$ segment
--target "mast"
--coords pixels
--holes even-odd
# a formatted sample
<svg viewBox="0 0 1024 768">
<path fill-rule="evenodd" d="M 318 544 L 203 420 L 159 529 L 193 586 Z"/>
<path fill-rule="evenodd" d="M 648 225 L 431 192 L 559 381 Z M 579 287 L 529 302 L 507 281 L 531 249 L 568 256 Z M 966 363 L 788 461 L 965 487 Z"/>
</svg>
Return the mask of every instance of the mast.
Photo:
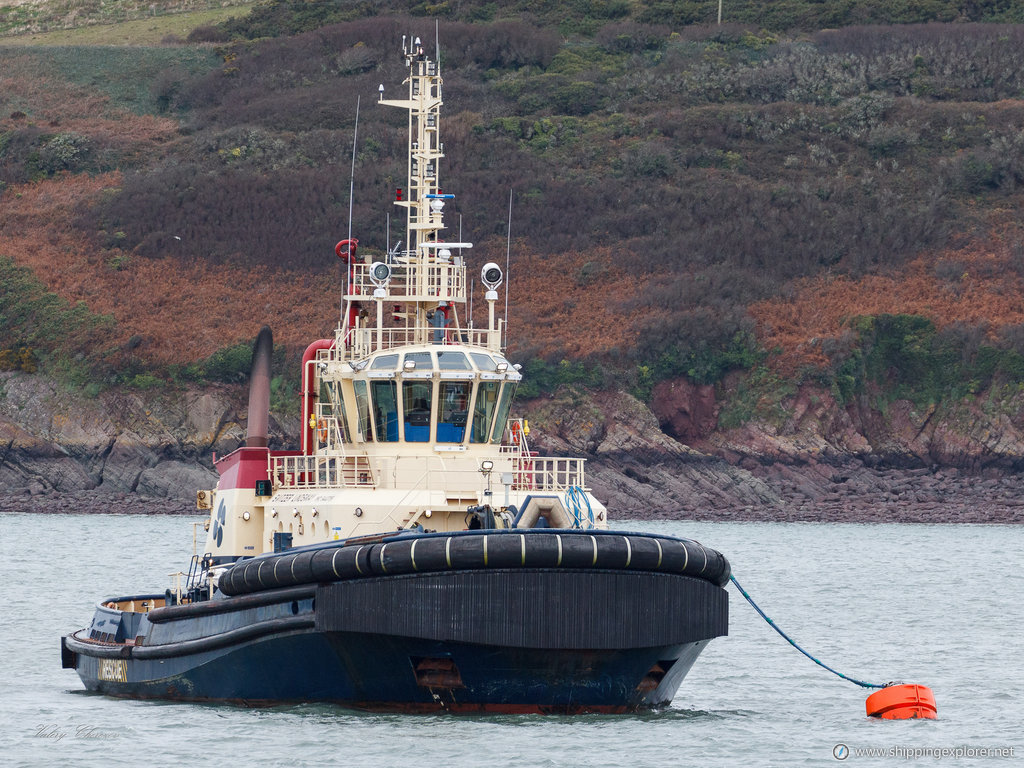
<svg viewBox="0 0 1024 768">
<path fill-rule="evenodd" d="M 466 301 L 465 269 L 460 250 L 472 247 L 471 243 L 443 242 L 443 212 L 446 202 L 454 199 L 454 195 L 443 193 L 440 186 L 440 161 L 444 156 L 444 147 L 440 140 L 440 108 L 442 104 L 442 80 L 437 62 L 428 57 L 419 38 L 415 38 L 411 46 L 403 45 L 403 54 L 410 71 L 407 79 L 408 95 L 406 99 L 383 99 L 383 89 L 378 103 L 408 110 L 409 134 L 406 190 L 396 190 L 395 205 L 405 209 L 408 249 L 396 255 L 396 274 L 403 264 L 416 273 L 411 295 L 406 296 L 410 303 L 404 317 L 408 331 L 407 343 L 421 344 L 436 341 L 436 330 L 458 331 L 460 323 L 459 314 L 454 305 L 464 305 Z M 440 311 L 443 320 L 433 316 Z"/>
<path fill-rule="evenodd" d="M 487 329 L 466 328 L 467 283 L 464 253 L 473 243 L 446 240 L 443 216 L 446 205 L 455 195 L 443 192 L 440 183 L 440 161 L 445 155 L 440 136 L 440 113 L 443 83 L 438 63 L 428 56 L 419 38 L 403 38 L 403 56 L 410 73 L 402 85 L 408 90 L 404 99 L 384 99 L 384 85 L 379 86 L 379 103 L 408 111 L 407 177 L 405 187 L 396 189 L 394 204 L 405 211 L 406 227 L 405 250 L 396 245 L 382 260 L 370 264 L 350 259 L 352 279 L 345 298 L 357 306 L 372 296 L 377 315 L 375 321 L 367 319 L 366 311 L 352 312 L 345 328 L 338 331 L 337 354 L 356 363 L 379 351 L 407 345 L 466 344 L 501 353 L 503 321 L 494 319 L 493 306 L 503 274 L 497 264 L 489 263 L 483 266 L 482 281 L 486 287 L 491 319 Z M 383 308 L 386 302 L 393 305 L 390 313 Z M 389 314 L 392 320 L 385 328 L 384 318 Z"/>
</svg>

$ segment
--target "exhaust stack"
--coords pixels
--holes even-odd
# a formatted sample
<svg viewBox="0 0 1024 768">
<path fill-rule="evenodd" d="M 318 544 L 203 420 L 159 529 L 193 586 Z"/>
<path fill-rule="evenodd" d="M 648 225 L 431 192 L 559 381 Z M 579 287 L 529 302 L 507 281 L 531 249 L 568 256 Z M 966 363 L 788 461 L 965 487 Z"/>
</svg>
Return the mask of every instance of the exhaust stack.
<svg viewBox="0 0 1024 768">
<path fill-rule="evenodd" d="M 269 416 L 271 368 L 273 345 L 271 328 L 263 325 L 254 344 L 250 373 L 250 382 L 248 412 L 247 433 L 245 447 L 268 447 L 268 426 Z"/>
</svg>

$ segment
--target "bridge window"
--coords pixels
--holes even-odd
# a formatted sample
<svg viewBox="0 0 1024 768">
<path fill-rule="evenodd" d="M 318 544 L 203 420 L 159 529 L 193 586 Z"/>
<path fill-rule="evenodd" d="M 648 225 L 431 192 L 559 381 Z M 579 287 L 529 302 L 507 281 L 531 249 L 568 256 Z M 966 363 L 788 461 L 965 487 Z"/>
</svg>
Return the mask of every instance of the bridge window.
<svg viewBox="0 0 1024 768">
<path fill-rule="evenodd" d="M 499 383 L 494 381 L 484 381 L 479 384 L 474 408 L 470 441 L 474 443 L 486 443 L 488 437 L 497 399 Z"/>
<path fill-rule="evenodd" d="M 383 355 L 376 358 L 371 365 L 371 370 L 394 370 L 397 368 L 398 360 L 398 354 L 390 354 L 388 355 Z"/>
<path fill-rule="evenodd" d="M 470 382 L 443 382 L 440 386 L 440 412 L 437 430 L 437 442 L 460 443 L 464 440 L 468 411 L 470 388 Z"/>
<path fill-rule="evenodd" d="M 366 381 L 358 380 L 353 382 L 356 404 L 358 415 L 358 424 L 359 434 L 369 441 L 373 441 L 373 435 L 370 429 L 370 412 L 369 401 Z"/>
<path fill-rule="evenodd" d="M 441 351 L 437 351 L 438 363 L 441 370 L 463 370 L 467 371 L 472 370 L 468 360 L 463 352 L 459 351 Z"/>
<path fill-rule="evenodd" d="M 397 397 L 397 390 L 396 383 L 390 380 L 382 381 L 372 381 L 374 424 L 378 441 L 385 442 L 394 442 L 398 440 Z"/>
<path fill-rule="evenodd" d="M 411 361 L 415 363 L 415 370 L 433 370 L 433 361 L 430 352 L 415 352 L 413 353 L 405 353 L 403 361 L 403 365 L 407 364 Z"/>
<path fill-rule="evenodd" d="M 496 372 L 496 364 L 493 359 L 489 355 L 481 353 L 471 353 L 471 356 L 478 369 L 485 372 Z"/>
<path fill-rule="evenodd" d="M 336 416 L 342 442 L 349 444 L 352 440 L 346 410 L 341 399 L 340 389 L 337 382 L 323 382 L 321 389 L 320 404 L 321 416 L 328 417 L 332 415 Z"/>
<path fill-rule="evenodd" d="M 411 442 L 428 442 L 430 438 L 432 381 L 403 381 L 403 403 L 405 440 Z M 407 360 L 411 355 L 406 355 Z"/>
<path fill-rule="evenodd" d="M 500 443 L 505 429 L 516 386 L 514 382 L 508 382 L 503 385 L 500 401 L 497 411 L 497 415 L 491 439 L 491 443 Z"/>
</svg>

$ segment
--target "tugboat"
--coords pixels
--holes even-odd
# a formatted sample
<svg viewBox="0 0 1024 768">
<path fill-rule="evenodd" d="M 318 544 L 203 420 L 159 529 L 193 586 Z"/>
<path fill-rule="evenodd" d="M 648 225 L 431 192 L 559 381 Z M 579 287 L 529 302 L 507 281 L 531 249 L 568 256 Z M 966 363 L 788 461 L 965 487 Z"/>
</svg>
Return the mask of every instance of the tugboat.
<svg viewBox="0 0 1024 768">
<path fill-rule="evenodd" d="M 441 79 L 438 62 L 427 57 L 418 39 L 402 45 L 409 72 L 407 98 L 378 102 L 409 111 L 408 182 L 394 202 L 406 215 L 408 248 L 393 247 L 377 262 L 358 257 L 355 238 L 337 243 L 336 252 L 346 265 L 345 309 L 333 337 L 312 342 L 303 354 L 300 451 L 269 450 L 267 436 L 272 335 L 264 327 L 254 347 L 247 436 L 244 446 L 213 462 L 220 478 L 215 489 L 197 491 L 197 507 L 208 512 L 206 547 L 164 592 L 101 599 L 88 627 L 61 638 L 62 665 L 76 670 L 87 689 L 118 697 L 259 704 L 317 701 L 373 710 L 532 713 L 626 712 L 667 706 L 704 646 L 728 632 L 728 563 L 723 555 L 690 539 L 608 530 L 607 511 L 586 487 L 585 459 L 544 457 L 529 449 L 527 421 L 509 416 L 520 372 L 504 355 L 504 325 L 494 311 L 504 274 L 495 262 L 481 266 L 488 325 L 477 329 L 466 316 L 468 243 L 444 240 L 443 208 L 454 196 L 439 187 Z"/>
</svg>

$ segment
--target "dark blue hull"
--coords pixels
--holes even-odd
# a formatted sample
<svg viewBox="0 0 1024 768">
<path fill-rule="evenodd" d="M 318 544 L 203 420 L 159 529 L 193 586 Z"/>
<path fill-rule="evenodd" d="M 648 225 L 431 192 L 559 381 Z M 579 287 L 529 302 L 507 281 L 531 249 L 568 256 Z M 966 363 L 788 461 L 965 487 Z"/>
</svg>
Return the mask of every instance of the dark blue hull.
<svg viewBox="0 0 1024 768">
<path fill-rule="evenodd" d="M 261 704 L 291 702 L 327 702 L 378 710 L 477 712 L 624 712 L 663 706 L 670 702 L 699 653 L 713 637 L 727 634 L 727 593 L 717 584 L 678 574 L 605 570 L 500 569 L 413 574 L 288 588 L 157 610 L 135 621 L 134 638 L 99 643 L 85 630 L 63 639 L 64 666 L 75 668 L 88 689 L 120 697 Z"/>
<path fill-rule="evenodd" d="M 125 682 L 99 679 L 99 659 L 79 655 L 79 673 L 89 690 L 120 697 L 190 701 L 212 701 L 256 705 L 296 702 L 327 702 L 375 710 L 527 713 L 625 712 L 667 705 L 707 641 L 678 646 L 620 651 L 578 651 L 498 648 L 468 644 L 431 642 L 383 636 L 307 631 L 250 643 L 192 658 L 129 662 Z M 425 660 L 450 660 L 451 666 L 442 670 L 432 669 L 433 680 L 415 668 Z M 668 667 L 668 674 L 648 675 L 654 667 Z"/>
<path fill-rule="evenodd" d="M 461 534 L 397 538 L 371 543 L 349 542 L 258 557 L 238 563 L 222 574 L 215 599 L 165 607 L 160 596 L 121 598 L 98 604 L 91 628 L 62 639 L 62 665 L 76 670 L 88 689 L 116 696 L 252 703 L 327 701 L 376 710 L 476 712 L 624 712 L 662 707 L 671 701 L 698 654 L 713 638 L 728 634 L 728 562 L 718 553 L 686 540 L 609 532 L 529 532 L 525 534 Z"/>
</svg>

